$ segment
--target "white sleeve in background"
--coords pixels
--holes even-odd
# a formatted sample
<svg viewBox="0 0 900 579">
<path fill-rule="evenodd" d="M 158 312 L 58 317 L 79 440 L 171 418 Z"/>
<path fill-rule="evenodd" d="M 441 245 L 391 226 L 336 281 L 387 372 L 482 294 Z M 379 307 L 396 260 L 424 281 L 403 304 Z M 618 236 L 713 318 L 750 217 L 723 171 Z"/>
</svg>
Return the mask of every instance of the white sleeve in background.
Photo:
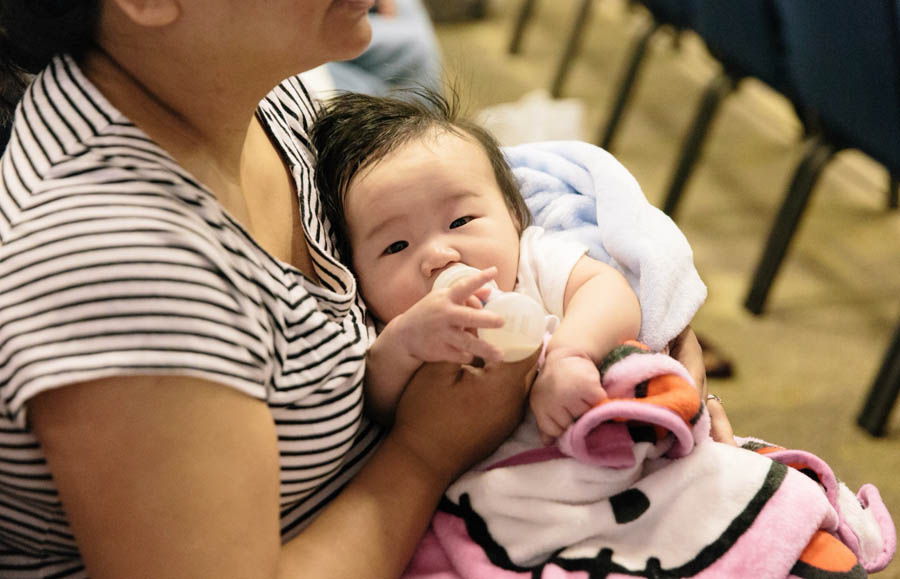
<svg viewBox="0 0 900 579">
<path fill-rule="evenodd" d="M 546 312 L 562 319 L 565 289 L 572 270 L 577 262 L 587 251 L 587 246 L 555 233 L 547 232 L 542 227 L 530 226 L 523 231 L 520 242 L 520 251 L 517 282 L 515 290 L 535 299 L 543 305 Z"/>
</svg>

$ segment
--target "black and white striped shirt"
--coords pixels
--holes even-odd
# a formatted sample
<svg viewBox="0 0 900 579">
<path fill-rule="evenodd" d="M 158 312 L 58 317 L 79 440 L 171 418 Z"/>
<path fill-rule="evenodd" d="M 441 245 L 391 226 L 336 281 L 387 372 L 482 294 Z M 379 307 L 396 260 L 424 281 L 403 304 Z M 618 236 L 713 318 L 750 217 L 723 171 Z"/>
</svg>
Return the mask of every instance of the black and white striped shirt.
<svg viewBox="0 0 900 579">
<path fill-rule="evenodd" d="M 315 512 L 335 495 L 377 443 L 380 432 L 362 417 L 362 382 L 367 331 L 364 310 L 351 274 L 336 258 L 315 189 L 307 136 L 315 106 L 299 79 L 285 80 L 260 105 L 258 116 L 280 149 L 296 184 L 302 216 L 320 286 L 309 281 L 298 270 L 268 255 L 224 210 L 215 197 L 107 101 L 69 57 L 58 57 L 32 84 L 18 111 L 13 136 L 0 164 L 0 577 L 79 577 L 85 573 L 48 467 L 26 421 L 26 402 L 41 391 L 103 376 L 153 373 L 200 376 L 267 402 L 276 422 L 280 450 L 282 534 L 286 539 L 301 530 Z"/>
</svg>

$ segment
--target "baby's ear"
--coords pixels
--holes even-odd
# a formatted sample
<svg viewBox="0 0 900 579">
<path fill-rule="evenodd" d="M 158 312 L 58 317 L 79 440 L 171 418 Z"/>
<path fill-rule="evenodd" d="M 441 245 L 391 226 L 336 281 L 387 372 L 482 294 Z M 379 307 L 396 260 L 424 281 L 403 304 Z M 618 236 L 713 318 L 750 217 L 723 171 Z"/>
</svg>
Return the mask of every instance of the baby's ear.
<svg viewBox="0 0 900 579">
<path fill-rule="evenodd" d="M 131 20 L 137 25 L 149 27 L 158 27 L 167 26 L 175 22 L 181 14 L 181 6 L 179 0 L 113 0 L 114 4 Z"/>
</svg>

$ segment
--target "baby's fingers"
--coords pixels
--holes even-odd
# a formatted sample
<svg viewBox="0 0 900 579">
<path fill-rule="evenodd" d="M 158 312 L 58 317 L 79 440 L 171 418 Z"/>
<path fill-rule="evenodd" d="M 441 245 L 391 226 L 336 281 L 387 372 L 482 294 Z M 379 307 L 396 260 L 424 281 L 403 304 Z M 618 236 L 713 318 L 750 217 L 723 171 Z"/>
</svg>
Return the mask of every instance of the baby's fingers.
<svg viewBox="0 0 900 579">
<path fill-rule="evenodd" d="M 570 401 L 566 406 L 566 409 L 574 422 L 594 406 L 594 404 L 588 400 L 583 398 Z"/>
<path fill-rule="evenodd" d="M 493 289 L 489 286 L 483 286 L 475 290 L 475 291 L 469 299 L 474 301 L 478 304 L 474 307 L 480 308 L 488 299 Z"/>
<path fill-rule="evenodd" d="M 477 297 L 477 291 L 476 293 L 468 297 L 464 303 L 465 306 L 471 308 L 478 310 L 483 309 L 483 303 L 479 297 Z"/>
<path fill-rule="evenodd" d="M 499 314 L 486 310 L 479 310 L 468 307 L 461 307 L 453 311 L 449 322 L 454 326 L 468 329 L 473 328 L 499 328 L 504 326 L 504 318 Z"/>
<path fill-rule="evenodd" d="M 467 351 L 461 350 L 451 347 L 447 347 L 444 354 L 442 357 L 442 361 L 450 362 L 460 364 L 471 364 L 474 360 L 476 356 L 472 353 Z"/>
<path fill-rule="evenodd" d="M 469 332 L 464 331 L 455 334 L 451 343 L 452 347 L 459 350 L 470 353 L 485 360 L 487 362 L 498 362 L 503 360 L 503 352 L 498 348 L 485 341 L 478 338 L 473 334 Z"/>
<path fill-rule="evenodd" d="M 449 289 L 449 297 L 453 302 L 461 304 L 477 290 L 495 278 L 497 273 L 497 268 L 493 266 L 454 283 Z"/>
<path fill-rule="evenodd" d="M 536 413 L 536 419 L 541 435 L 542 440 L 545 444 L 561 436 L 567 427 L 571 422 L 571 417 L 566 421 L 565 417 L 552 415 L 549 413 Z"/>
</svg>

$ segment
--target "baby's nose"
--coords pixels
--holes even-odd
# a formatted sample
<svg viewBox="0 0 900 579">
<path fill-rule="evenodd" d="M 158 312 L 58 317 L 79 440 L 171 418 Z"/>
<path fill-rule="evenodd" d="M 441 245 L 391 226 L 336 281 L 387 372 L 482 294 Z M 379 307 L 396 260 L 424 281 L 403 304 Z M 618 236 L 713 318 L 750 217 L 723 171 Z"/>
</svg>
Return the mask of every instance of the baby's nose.
<svg viewBox="0 0 900 579">
<path fill-rule="evenodd" d="M 427 248 L 426 254 L 422 262 L 423 275 L 427 277 L 431 277 L 450 264 L 460 260 L 459 252 L 447 245 L 443 244 L 433 244 Z"/>
</svg>

